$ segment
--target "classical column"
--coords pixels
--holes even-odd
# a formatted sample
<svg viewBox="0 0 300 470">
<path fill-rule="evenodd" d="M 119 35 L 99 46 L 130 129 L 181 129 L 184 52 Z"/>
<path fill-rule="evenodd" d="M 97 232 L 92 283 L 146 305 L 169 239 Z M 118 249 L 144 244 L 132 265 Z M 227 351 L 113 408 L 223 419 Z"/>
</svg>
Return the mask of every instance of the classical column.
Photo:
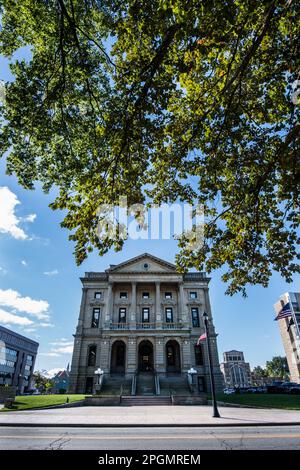
<svg viewBox="0 0 300 470">
<path fill-rule="evenodd" d="M 110 282 L 108 284 L 108 289 L 106 307 L 106 314 L 105 321 L 106 323 L 112 321 L 113 321 L 113 284 L 114 283 Z"/>
<path fill-rule="evenodd" d="M 128 350 L 127 355 L 127 374 L 129 374 L 133 375 L 135 371 L 138 366 L 137 361 L 137 354 L 136 350 L 137 348 L 136 341 L 136 337 L 134 336 L 129 336 L 128 338 L 128 342 L 127 346 Z"/>
<path fill-rule="evenodd" d="M 131 294 L 131 307 L 130 322 L 131 324 L 136 322 L 136 311 L 137 307 L 136 302 L 136 282 L 134 281 L 132 281 L 131 286 L 132 291 Z"/>
<path fill-rule="evenodd" d="M 187 320 L 186 316 L 186 312 L 184 300 L 184 293 L 183 282 L 179 282 L 179 321 L 182 322 L 186 322 Z"/>
<path fill-rule="evenodd" d="M 78 321 L 78 323 L 76 333 L 78 334 L 82 333 L 82 330 L 84 326 L 84 320 L 86 305 L 86 301 L 88 289 L 87 287 L 83 287 L 82 290 L 82 296 L 80 310 Z"/>
<path fill-rule="evenodd" d="M 161 304 L 160 287 L 160 283 L 158 280 L 156 283 L 155 281 L 156 289 L 156 297 L 155 308 L 156 318 L 156 322 L 160 322 L 162 321 L 161 312 Z"/>
</svg>

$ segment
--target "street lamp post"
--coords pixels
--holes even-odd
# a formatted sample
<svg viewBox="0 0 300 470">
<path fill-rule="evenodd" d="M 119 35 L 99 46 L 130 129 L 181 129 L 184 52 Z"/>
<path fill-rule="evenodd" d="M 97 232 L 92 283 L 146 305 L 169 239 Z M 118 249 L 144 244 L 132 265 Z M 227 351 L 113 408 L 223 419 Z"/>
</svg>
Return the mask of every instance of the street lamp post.
<svg viewBox="0 0 300 470">
<path fill-rule="evenodd" d="M 208 360 L 209 370 L 211 389 L 212 396 L 213 412 L 213 417 L 220 417 L 220 416 L 217 405 L 215 390 L 215 385 L 213 372 L 212 367 L 211 349 L 210 346 L 210 339 L 208 327 L 208 314 L 204 311 L 203 316 L 206 335 L 207 352 Z"/>
</svg>

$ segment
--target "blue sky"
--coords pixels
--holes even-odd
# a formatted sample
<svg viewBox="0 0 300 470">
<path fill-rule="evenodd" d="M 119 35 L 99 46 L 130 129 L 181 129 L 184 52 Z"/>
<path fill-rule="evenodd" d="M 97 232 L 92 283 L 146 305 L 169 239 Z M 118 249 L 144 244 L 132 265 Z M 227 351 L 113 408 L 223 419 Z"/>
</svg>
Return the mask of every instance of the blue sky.
<svg viewBox="0 0 300 470">
<path fill-rule="evenodd" d="M 144 240 L 126 241 L 122 252 L 116 253 L 112 251 L 102 258 L 93 252 L 80 268 L 76 266 L 72 252 L 73 244 L 68 241 L 68 231 L 59 227 L 64 215 L 49 209 L 48 204 L 54 199 L 49 195 L 45 195 L 38 189 L 34 191 L 26 191 L 19 186 L 15 177 L 5 175 L 5 160 L 0 159 L 0 217 L 10 211 L 10 220 L 5 222 L 2 231 L 0 219 L 0 317 L 5 319 L 6 323 L 1 323 L 41 343 L 35 369 L 48 369 L 64 368 L 71 359 L 72 344 L 78 316 L 81 294 L 81 284 L 79 278 L 86 271 L 103 271 L 111 264 L 116 264 L 142 253 L 147 252 L 172 262 L 178 249 L 175 240 Z M 231 349 L 243 350 L 251 366 L 262 365 L 274 355 L 284 354 L 277 324 L 273 320 L 274 316 L 273 305 L 281 294 L 287 291 L 299 290 L 299 275 L 293 284 L 286 284 L 278 274 L 274 274 L 267 289 L 259 286 L 248 287 L 248 296 L 245 300 L 239 293 L 233 297 L 225 296 L 226 287 L 221 280 L 221 271 L 211 274 L 210 295 L 216 329 L 219 334 L 218 345 L 220 356 L 223 351 Z M 0 79 L 7 80 L 12 79 L 5 59 L 0 57 Z M 19 318 L 15 321 L 29 323 L 23 325 L 9 322 L 14 316 Z"/>
</svg>

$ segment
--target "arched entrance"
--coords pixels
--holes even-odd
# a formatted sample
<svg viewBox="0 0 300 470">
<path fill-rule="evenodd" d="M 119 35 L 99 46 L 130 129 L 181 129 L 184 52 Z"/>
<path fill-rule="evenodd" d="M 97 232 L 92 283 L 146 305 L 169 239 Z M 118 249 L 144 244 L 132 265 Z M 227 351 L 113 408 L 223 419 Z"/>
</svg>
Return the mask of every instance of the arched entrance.
<svg viewBox="0 0 300 470">
<path fill-rule="evenodd" d="M 126 351 L 126 346 L 124 342 L 120 340 L 118 340 L 113 343 L 111 351 L 111 363 L 110 372 L 113 374 L 123 374 L 125 373 Z"/>
<path fill-rule="evenodd" d="M 166 372 L 173 373 L 180 373 L 181 371 L 180 347 L 180 346 L 177 341 L 173 340 L 169 340 L 166 344 Z"/>
<path fill-rule="evenodd" d="M 142 372 L 148 372 L 153 371 L 153 347 L 152 343 L 148 340 L 144 340 L 139 344 L 138 353 L 138 359 L 139 371 Z"/>
</svg>

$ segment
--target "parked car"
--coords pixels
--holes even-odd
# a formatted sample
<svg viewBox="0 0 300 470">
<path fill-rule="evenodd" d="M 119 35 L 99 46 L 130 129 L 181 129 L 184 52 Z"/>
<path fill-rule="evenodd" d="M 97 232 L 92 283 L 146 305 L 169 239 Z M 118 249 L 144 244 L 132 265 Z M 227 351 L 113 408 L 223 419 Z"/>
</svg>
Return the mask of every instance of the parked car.
<svg viewBox="0 0 300 470">
<path fill-rule="evenodd" d="M 267 388 L 263 386 L 252 386 L 254 387 L 249 387 L 248 389 L 248 393 L 265 393 L 267 392 Z"/>
<path fill-rule="evenodd" d="M 267 385 L 267 393 L 277 394 L 278 393 L 283 393 L 283 389 L 282 391 L 281 386 L 283 383 L 283 381 L 274 381 L 271 385 Z"/>
<path fill-rule="evenodd" d="M 300 394 L 300 384 L 295 384 L 297 385 L 292 386 L 290 390 L 290 393 L 293 394 Z"/>
<path fill-rule="evenodd" d="M 235 392 L 237 391 L 233 388 L 225 388 L 223 391 L 224 394 L 229 395 L 237 393 Z"/>
<path fill-rule="evenodd" d="M 290 391 L 293 387 L 297 386 L 297 383 L 291 382 L 285 382 L 281 384 L 280 388 L 282 391 L 282 393 L 290 393 Z"/>
</svg>

